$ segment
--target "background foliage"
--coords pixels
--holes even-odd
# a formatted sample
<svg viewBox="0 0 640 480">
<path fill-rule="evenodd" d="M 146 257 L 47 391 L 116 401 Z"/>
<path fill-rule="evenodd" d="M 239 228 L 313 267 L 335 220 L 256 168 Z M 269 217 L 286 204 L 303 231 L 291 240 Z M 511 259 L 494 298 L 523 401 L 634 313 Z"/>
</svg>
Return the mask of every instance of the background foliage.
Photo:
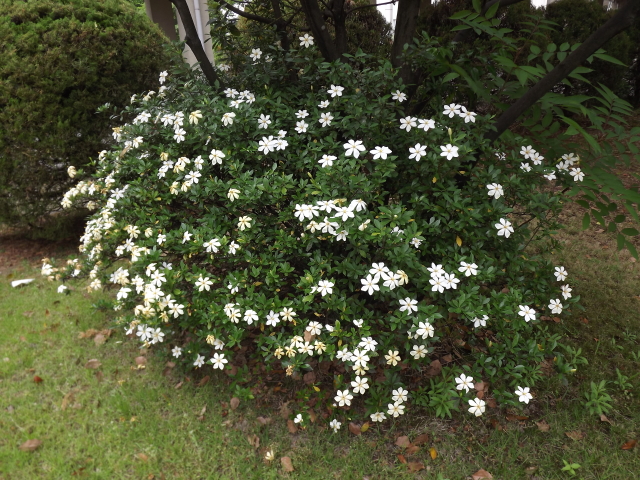
<svg viewBox="0 0 640 480">
<path fill-rule="evenodd" d="M 83 167 L 102 149 L 111 132 L 108 118 L 95 115 L 96 109 L 106 102 L 121 106 L 127 103 L 131 94 L 157 87 L 157 73 L 169 63 L 162 47 L 165 39 L 158 28 L 143 14 L 127 3 L 115 0 L 38 0 L 26 2 L 2 0 L 0 4 L 0 43 L 2 49 L 0 67 L 0 222 L 35 226 L 39 217 L 57 209 L 62 194 L 71 183 L 66 171 L 69 165 Z"/>
</svg>

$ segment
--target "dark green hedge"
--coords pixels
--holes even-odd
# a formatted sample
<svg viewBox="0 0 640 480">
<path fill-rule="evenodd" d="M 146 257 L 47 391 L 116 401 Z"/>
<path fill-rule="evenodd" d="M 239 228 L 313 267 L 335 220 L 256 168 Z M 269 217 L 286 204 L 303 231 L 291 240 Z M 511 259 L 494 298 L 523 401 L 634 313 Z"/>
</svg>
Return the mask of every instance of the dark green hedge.
<svg viewBox="0 0 640 480">
<path fill-rule="evenodd" d="M 168 66 L 168 58 L 163 48 L 166 39 L 156 25 L 129 3 L 116 0 L 32 0 L 26 1 L 0 0 L 0 149 L 0 222 L 15 225 L 34 225 L 43 216 L 59 208 L 59 201 L 71 182 L 66 172 L 69 165 L 82 168 L 105 147 L 110 137 L 110 121 L 107 115 L 96 115 L 96 108 L 107 102 L 120 106 L 125 104 L 133 93 L 157 88 L 158 73 Z"/>
</svg>

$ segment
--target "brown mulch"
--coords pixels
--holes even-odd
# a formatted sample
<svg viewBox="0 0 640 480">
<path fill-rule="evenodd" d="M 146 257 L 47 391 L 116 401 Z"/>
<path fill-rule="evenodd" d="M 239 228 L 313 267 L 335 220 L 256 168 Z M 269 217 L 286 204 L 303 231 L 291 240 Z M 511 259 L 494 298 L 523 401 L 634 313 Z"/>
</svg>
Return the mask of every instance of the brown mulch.
<svg viewBox="0 0 640 480">
<path fill-rule="evenodd" d="M 57 241 L 43 240 L 33 240 L 25 238 L 20 232 L 5 231 L 0 231 L 0 274 L 6 275 L 26 265 L 34 267 L 40 267 L 42 258 L 49 257 L 66 258 L 67 256 L 77 252 L 79 241 L 69 238 Z"/>
</svg>

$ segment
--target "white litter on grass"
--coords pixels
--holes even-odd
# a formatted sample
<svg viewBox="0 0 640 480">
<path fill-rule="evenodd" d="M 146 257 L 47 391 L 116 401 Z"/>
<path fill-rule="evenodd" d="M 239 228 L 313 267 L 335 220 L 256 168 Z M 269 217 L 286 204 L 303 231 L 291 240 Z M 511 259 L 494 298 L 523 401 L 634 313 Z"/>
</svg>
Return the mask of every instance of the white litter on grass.
<svg viewBox="0 0 640 480">
<path fill-rule="evenodd" d="M 16 280 L 11 282 L 11 286 L 15 288 L 16 287 L 30 283 L 35 280 L 33 279 L 23 279 L 19 280 Z"/>
</svg>

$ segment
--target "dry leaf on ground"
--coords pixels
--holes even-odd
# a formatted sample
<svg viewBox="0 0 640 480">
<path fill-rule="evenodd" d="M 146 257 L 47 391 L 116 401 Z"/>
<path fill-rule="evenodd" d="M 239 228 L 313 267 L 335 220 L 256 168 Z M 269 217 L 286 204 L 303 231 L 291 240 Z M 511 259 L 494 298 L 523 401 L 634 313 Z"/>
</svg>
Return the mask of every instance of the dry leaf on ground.
<svg viewBox="0 0 640 480">
<path fill-rule="evenodd" d="M 256 418 L 261 425 L 267 425 L 271 423 L 272 421 L 270 417 L 265 417 L 267 418 L 260 416 Z"/>
<path fill-rule="evenodd" d="M 209 382 L 211 377 L 208 375 L 207 375 L 201 379 L 197 384 L 198 387 L 201 387 L 205 385 Z"/>
<path fill-rule="evenodd" d="M 413 455 L 417 453 L 420 449 L 420 447 L 415 445 L 409 445 L 411 446 L 407 447 L 405 453 L 408 455 Z"/>
<path fill-rule="evenodd" d="M 139 366 L 146 365 L 147 361 L 146 357 L 142 356 L 139 356 L 135 357 L 135 364 Z"/>
<path fill-rule="evenodd" d="M 407 464 L 407 461 L 403 454 L 398 454 L 397 457 L 401 464 Z"/>
<path fill-rule="evenodd" d="M 34 383 L 38 384 L 44 381 L 43 380 L 43 379 L 37 375 L 36 374 L 33 378 Z"/>
<path fill-rule="evenodd" d="M 101 366 L 101 362 L 99 360 L 95 359 L 91 359 L 85 364 L 85 368 L 90 369 L 96 369 L 100 367 Z"/>
<path fill-rule="evenodd" d="M 415 445 L 421 445 L 428 442 L 430 439 L 430 435 L 428 434 L 422 434 L 417 437 L 416 437 L 412 443 Z"/>
<path fill-rule="evenodd" d="M 23 443 L 19 448 L 20 450 L 28 452 L 32 452 L 34 451 L 41 446 L 43 442 L 37 439 L 32 439 Z"/>
<path fill-rule="evenodd" d="M 232 410 L 236 410 L 238 407 L 240 403 L 240 399 L 236 397 L 233 397 L 230 401 L 230 407 Z"/>
<path fill-rule="evenodd" d="M 578 431 L 571 431 L 569 432 L 565 432 L 565 435 L 573 440 L 577 441 L 582 439 L 585 438 L 585 433 Z"/>
<path fill-rule="evenodd" d="M 545 420 L 541 420 L 540 422 L 536 422 L 537 428 L 538 426 L 539 431 L 543 432 L 547 432 L 550 430 L 550 426 L 549 425 Z"/>
<path fill-rule="evenodd" d="M 147 455 L 143 453 L 139 453 L 135 455 L 138 459 L 144 462 L 147 462 L 149 459 L 148 455 Z"/>
<path fill-rule="evenodd" d="M 370 428 L 370 424 L 369 422 L 365 422 L 361 427 L 361 432 L 364 433 Z"/>
<path fill-rule="evenodd" d="M 351 422 L 348 427 L 349 431 L 353 434 L 358 436 L 361 435 L 361 427 L 358 425 Z"/>
<path fill-rule="evenodd" d="M 294 422 L 290 419 L 288 420 L 287 421 L 287 426 L 289 433 L 293 434 L 297 433 L 298 429 L 298 428 Z"/>
<path fill-rule="evenodd" d="M 254 434 L 247 436 L 247 439 L 250 445 L 257 449 L 260 445 L 260 440 L 258 436 Z"/>
<path fill-rule="evenodd" d="M 294 471 L 294 467 L 293 467 L 291 458 L 287 456 L 283 457 L 281 457 L 281 463 L 283 468 L 285 472 L 292 472 Z"/>
<path fill-rule="evenodd" d="M 493 477 L 490 473 L 483 469 L 481 469 L 471 475 L 473 480 L 493 479 Z"/>
<path fill-rule="evenodd" d="M 630 440 L 623 444 L 621 448 L 624 450 L 629 450 L 633 449 L 636 445 L 637 444 L 637 440 L 633 439 L 635 440 Z"/>
<path fill-rule="evenodd" d="M 106 342 L 106 338 L 103 334 L 99 333 L 94 338 L 94 344 L 97 346 L 99 346 L 105 343 Z"/>
<path fill-rule="evenodd" d="M 432 447 L 432 448 L 429 449 L 429 453 L 433 461 L 434 460 L 437 458 L 437 453 L 436 449 Z"/>
<path fill-rule="evenodd" d="M 425 467 L 423 463 L 419 462 L 409 462 L 408 464 L 408 468 L 409 472 L 414 473 L 424 469 Z"/>
<path fill-rule="evenodd" d="M 398 437 L 394 445 L 404 448 L 410 447 L 411 443 L 408 436 L 401 436 L 399 437 Z"/>
</svg>

